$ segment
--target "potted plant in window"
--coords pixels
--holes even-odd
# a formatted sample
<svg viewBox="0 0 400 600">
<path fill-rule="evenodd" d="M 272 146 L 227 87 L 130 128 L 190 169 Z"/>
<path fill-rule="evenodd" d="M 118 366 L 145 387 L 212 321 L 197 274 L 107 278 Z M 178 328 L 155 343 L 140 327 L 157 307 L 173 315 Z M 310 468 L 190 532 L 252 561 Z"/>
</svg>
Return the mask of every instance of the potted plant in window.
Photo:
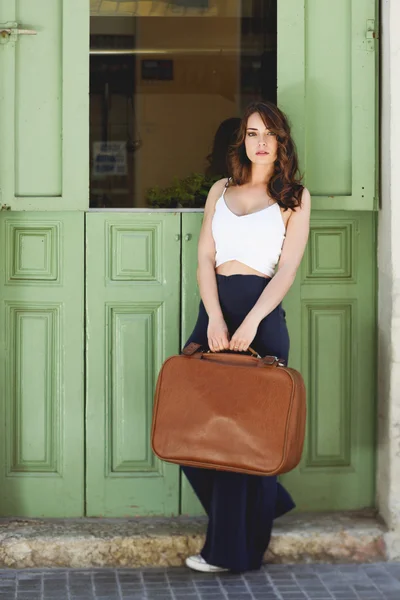
<svg viewBox="0 0 400 600">
<path fill-rule="evenodd" d="M 146 202 L 153 208 L 203 208 L 210 188 L 221 176 L 208 176 L 198 173 L 193 173 L 188 176 L 180 179 L 175 177 L 171 185 L 165 188 L 157 186 L 148 189 L 146 195 Z"/>
</svg>

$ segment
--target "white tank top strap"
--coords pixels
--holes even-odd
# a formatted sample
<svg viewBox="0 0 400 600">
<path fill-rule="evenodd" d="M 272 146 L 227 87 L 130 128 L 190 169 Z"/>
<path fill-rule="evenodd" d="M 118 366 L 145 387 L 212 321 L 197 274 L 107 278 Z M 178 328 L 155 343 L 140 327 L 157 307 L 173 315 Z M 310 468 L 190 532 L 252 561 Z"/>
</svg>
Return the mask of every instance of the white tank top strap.
<svg viewBox="0 0 400 600">
<path fill-rule="evenodd" d="M 229 178 L 228 181 L 228 182 L 224 185 L 223 191 L 221 197 L 224 198 L 225 194 L 226 191 L 228 186 L 227 187 L 227 183 L 229 182 Z"/>
</svg>

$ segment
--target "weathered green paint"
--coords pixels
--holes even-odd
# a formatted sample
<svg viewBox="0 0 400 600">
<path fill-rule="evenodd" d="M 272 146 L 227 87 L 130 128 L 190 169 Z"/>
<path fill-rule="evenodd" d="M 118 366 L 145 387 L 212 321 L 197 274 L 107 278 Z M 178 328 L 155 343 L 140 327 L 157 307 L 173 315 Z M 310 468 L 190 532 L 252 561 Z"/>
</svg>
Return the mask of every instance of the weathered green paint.
<svg viewBox="0 0 400 600">
<path fill-rule="evenodd" d="M 280 106 L 290 117 L 302 168 L 306 175 L 306 184 L 312 194 L 314 210 L 371 210 L 377 208 L 376 187 L 376 148 L 377 144 L 376 97 L 377 40 L 367 38 L 367 21 L 375 19 L 376 7 L 375 0 L 305 0 L 278 0 L 278 101 Z"/>
<path fill-rule="evenodd" d="M 6 204 L 13 210 L 46 211 L 85 210 L 89 204 L 89 110 L 89 1 L 75 0 L 54 0 L 47 2 L 40 0 L 19 1 L 15 0 L 0 0 L 0 24 L 15 22 L 22 28 L 36 30 L 38 35 L 22 35 L 0 44 L 0 129 L 6 150 L 0 153 L 0 205 Z"/>
<path fill-rule="evenodd" d="M 284 302 L 291 343 L 289 364 L 303 373 L 307 388 L 308 410 L 308 423 L 305 447 L 301 464 L 297 469 L 281 477 L 282 482 L 294 496 L 298 510 L 348 510 L 374 506 L 375 362 L 375 216 L 373 212 L 315 211 L 312 216 L 309 245 L 297 277 Z M 199 299 L 196 284 L 191 275 L 196 267 L 183 259 L 183 275 L 191 289 L 184 289 L 184 296 L 191 298 L 182 317 L 187 332 L 193 327 L 196 315 L 193 309 Z M 183 476 L 182 487 L 182 514 L 202 514 L 203 510 Z M 191 242 L 195 245 L 198 228 L 202 215 L 187 215 L 183 214 L 183 231 L 193 235 Z M 190 259 L 194 260 L 190 249 Z"/>
<path fill-rule="evenodd" d="M 162 214 L 158 213 L 126 214 L 89 213 L 87 217 L 87 339 L 86 347 L 87 369 L 87 410 L 86 414 L 87 434 L 86 474 L 87 488 L 87 516 L 173 515 L 179 512 L 179 468 L 162 462 L 151 453 L 150 432 L 154 386 L 162 362 L 169 356 L 179 352 L 180 308 L 180 215 L 176 213 Z"/>
<path fill-rule="evenodd" d="M 82 255 L 84 240 L 84 213 L 15 213 L 0 213 L 0 421 L 2 425 L 0 452 L 0 516 L 63 517 L 84 516 L 84 475 L 83 464 L 84 442 L 84 379 L 83 345 L 84 327 L 84 273 Z"/>
</svg>

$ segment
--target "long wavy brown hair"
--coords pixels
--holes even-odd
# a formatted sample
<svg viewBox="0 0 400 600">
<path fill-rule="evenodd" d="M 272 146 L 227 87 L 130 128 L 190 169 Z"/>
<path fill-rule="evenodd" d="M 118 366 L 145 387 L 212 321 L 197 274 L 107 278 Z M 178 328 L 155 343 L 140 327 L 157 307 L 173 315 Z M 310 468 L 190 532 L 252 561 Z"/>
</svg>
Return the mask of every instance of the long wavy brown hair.
<svg viewBox="0 0 400 600">
<path fill-rule="evenodd" d="M 266 127 L 276 135 L 278 143 L 277 157 L 274 172 L 267 185 L 267 194 L 284 209 L 294 209 L 301 205 L 301 195 L 304 187 L 301 183 L 302 177 L 299 171 L 297 154 L 295 144 L 291 136 L 289 123 L 285 114 L 274 103 L 257 101 L 249 104 L 244 113 L 238 133 L 236 143 L 231 146 L 229 154 L 230 171 L 232 176 L 226 186 L 242 185 L 250 181 L 252 164 L 246 153 L 245 142 L 248 118 L 254 113 L 258 113 L 262 119 Z"/>
</svg>

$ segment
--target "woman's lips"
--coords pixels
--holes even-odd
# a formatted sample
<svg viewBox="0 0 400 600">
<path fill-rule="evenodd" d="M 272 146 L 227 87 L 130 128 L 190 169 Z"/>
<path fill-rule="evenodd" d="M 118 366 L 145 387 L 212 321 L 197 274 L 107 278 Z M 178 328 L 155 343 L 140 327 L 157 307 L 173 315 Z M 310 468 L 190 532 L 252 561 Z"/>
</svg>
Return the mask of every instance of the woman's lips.
<svg viewBox="0 0 400 600">
<path fill-rule="evenodd" d="M 259 151 L 255 154 L 258 155 L 268 155 L 269 153 L 265 151 Z"/>
</svg>

